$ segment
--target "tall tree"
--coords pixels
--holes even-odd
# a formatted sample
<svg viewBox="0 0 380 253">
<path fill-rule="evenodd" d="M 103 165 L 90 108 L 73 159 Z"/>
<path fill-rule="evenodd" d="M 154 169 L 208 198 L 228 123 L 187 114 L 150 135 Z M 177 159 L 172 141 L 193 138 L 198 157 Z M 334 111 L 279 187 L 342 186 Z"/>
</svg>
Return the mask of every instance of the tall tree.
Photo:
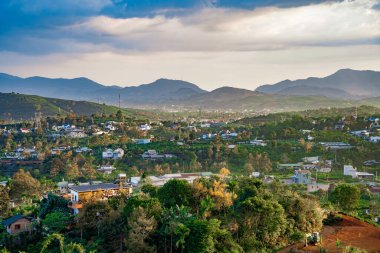
<svg viewBox="0 0 380 253">
<path fill-rule="evenodd" d="M 6 186 L 1 186 L 0 184 L 0 217 L 2 217 L 4 218 L 8 216 L 10 211 L 10 199 L 8 190 Z"/>
<path fill-rule="evenodd" d="M 152 232 L 156 230 L 157 226 L 157 222 L 153 216 L 149 217 L 143 207 L 137 207 L 131 214 L 128 220 L 128 226 L 130 229 L 128 233 L 127 239 L 125 241 L 128 253 L 136 252 L 147 253 L 151 253 L 156 252 L 155 246 L 150 244 L 148 240 L 150 237 Z"/>
<path fill-rule="evenodd" d="M 41 195 L 40 194 L 40 185 L 39 181 L 32 177 L 29 172 L 26 172 L 22 169 L 21 169 L 13 175 L 10 185 L 10 197 L 13 199 L 20 201 L 23 197 L 30 198 Z"/>
</svg>

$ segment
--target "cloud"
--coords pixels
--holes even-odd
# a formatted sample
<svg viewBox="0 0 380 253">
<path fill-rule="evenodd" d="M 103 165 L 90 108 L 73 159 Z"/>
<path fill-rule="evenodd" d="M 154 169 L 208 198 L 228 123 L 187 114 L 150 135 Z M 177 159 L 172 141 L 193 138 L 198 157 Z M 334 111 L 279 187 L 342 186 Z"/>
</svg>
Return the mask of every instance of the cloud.
<svg viewBox="0 0 380 253">
<path fill-rule="evenodd" d="M 103 16 L 93 17 L 82 23 L 68 28 L 97 36 L 91 40 L 112 45 L 115 49 L 124 50 L 177 51 L 244 51 L 267 50 L 278 50 L 290 47 L 305 46 L 315 46 L 375 44 L 380 37 L 380 12 L 371 8 L 377 1 L 367 0 L 362 1 L 348 1 L 337 3 L 326 3 L 299 7 L 285 8 L 269 7 L 252 10 L 245 10 L 210 8 L 205 8 L 195 13 L 183 16 L 168 17 L 161 15 L 152 17 L 118 18 Z"/>
</svg>

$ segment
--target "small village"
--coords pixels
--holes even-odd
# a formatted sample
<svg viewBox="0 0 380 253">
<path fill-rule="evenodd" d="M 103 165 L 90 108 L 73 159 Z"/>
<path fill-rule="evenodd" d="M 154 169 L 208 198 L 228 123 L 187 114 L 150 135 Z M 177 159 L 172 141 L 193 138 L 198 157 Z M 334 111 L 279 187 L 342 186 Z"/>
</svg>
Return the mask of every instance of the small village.
<svg viewBox="0 0 380 253">
<path fill-rule="evenodd" d="M 378 140 L 380 136 L 379 117 L 353 116 L 349 118 L 341 118 L 335 122 L 330 119 L 291 117 L 282 123 L 274 124 L 270 121 L 251 127 L 237 120 L 222 122 L 211 120 L 183 119 L 178 121 L 144 122 L 129 120 L 117 121 L 114 115 L 103 117 L 104 121 L 96 117 L 74 124 L 77 118 L 58 119 L 65 124 L 57 124 L 57 118 L 37 118 L 34 122 L 0 126 L 1 136 L 4 147 L 1 151 L 1 191 L 8 191 L 3 215 L 7 214 L 2 221 L 5 231 L 16 244 L 22 234 L 33 234 L 44 223 L 38 215 L 33 214 L 32 210 L 57 198 L 61 199 L 69 222 L 63 225 L 60 232 L 66 231 L 77 222 L 76 218 L 88 212 L 86 207 L 95 203 L 112 203 L 118 199 L 135 198 L 143 193 L 153 196 L 171 182 L 182 181 L 195 188 L 203 181 L 225 182 L 239 181 L 247 177 L 269 187 L 279 184 L 301 195 L 310 195 L 319 200 L 320 205 L 327 205 L 324 215 L 329 216 L 327 210 L 340 210 L 352 214 L 364 221 L 379 225 L 380 180 L 377 175 L 380 167 L 380 149 Z M 331 198 L 342 186 L 351 188 L 357 199 L 346 208 Z M 14 194 L 16 185 L 26 183 L 35 182 L 30 191 Z M 322 230 L 308 232 L 320 238 Z M 21 181 L 16 183 L 18 176 Z M 92 121 L 98 124 L 88 124 Z M 354 196 L 341 196 L 349 198 Z"/>
</svg>

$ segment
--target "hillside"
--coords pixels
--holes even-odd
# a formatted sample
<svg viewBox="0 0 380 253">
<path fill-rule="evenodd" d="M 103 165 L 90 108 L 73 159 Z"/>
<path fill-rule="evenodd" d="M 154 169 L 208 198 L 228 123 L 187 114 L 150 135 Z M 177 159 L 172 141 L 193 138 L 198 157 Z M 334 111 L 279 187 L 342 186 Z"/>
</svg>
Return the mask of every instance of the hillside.
<svg viewBox="0 0 380 253">
<path fill-rule="evenodd" d="M 78 115 L 85 115 L 87 116 L 96 113 L 107 113 L 105 114 L 115 113 L 119 110 L 117 107 L 93 103 L 93 102 L 67 100 L 48 98 L 32 95 L 27 95 L 12 93 L 0 93 L 0 118 L 7 119 L 29 119 L 33 117 L 36 111 L 41 111 L 44 116 L 51 116 L 59 114 L 64 115 L 70 113 L 74 113 Z M 132 117 L 143 118 L 154 117 L 154 113 L 150 113 L 134 109 L 121 109 L 125 115 Z"/>
<path fill-rule="evenodd" d="M 296 81 L 287 80 L 271 85 L 264 85 L 257 88 L 256 91 L 272 94 L 302 95 L 325 96 L 333 98 L 368 98 L 378 96 L 380 96 L 380 72 L 367 70 L 365 71 L 361 71 L 349 69 L 342 69 L 333 74 L 323 78 L 319 78 L 311 77 L 306 79 L 294 80 Z"/>
</svg>

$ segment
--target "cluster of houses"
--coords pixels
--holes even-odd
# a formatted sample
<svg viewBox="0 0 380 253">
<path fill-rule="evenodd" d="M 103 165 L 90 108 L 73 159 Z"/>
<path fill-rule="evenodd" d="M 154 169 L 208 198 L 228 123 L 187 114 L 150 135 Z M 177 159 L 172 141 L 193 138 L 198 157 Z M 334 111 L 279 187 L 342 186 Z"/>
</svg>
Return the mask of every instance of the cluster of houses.
<svg viewBox="0 0 380 253">
<path fill-rule="evenodd" d="M 202 134 L 202 139 L 205 140 L 214 139 L 218 135 L 223 139 L 227 139 L 234 138 L 238 137 L 238 133 L 234 132 L 231 132 L 228 130 L 224 131 L 222 131 L 218 133 L 208 133 Z"/>
<path fill-rule="evenodd" d="M 9 152 L 5 153 L 3 159 L 14 160 L 21 160 L 32 159 L 36 159 L 39 157 L 39 153 L 37 152 L 35 147 L 18 147 L 17 149 L 12 152 Z"/>
</svg>

